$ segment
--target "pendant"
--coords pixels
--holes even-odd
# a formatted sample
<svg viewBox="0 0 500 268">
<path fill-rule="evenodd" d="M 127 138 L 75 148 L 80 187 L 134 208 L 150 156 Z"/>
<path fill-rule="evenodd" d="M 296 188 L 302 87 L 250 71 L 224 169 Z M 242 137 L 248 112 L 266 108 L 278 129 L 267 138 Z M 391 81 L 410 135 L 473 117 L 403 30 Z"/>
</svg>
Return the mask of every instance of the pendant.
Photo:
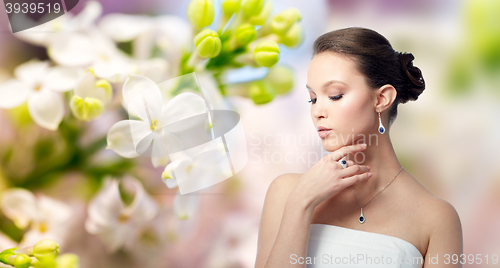
<svg viewBox="0 0 500 268">
<path fill-rule="evenodd" d="M 361 224 L 365 222 L 365 218 L 363 214 L 362 207 L 361 209 L 361 214 L 359 218 L 360 219 L 358 219 Z"/>
<path fill-rule="evenodd" d="M 379 133 L 383 134 L 385 132 L 385 128 L 382 124 L 380 117 L 379 118 L 379 127 L 378 129 Z"/>
<path fill-rule="evenodd" d="M 378 129 L 379 133 L 383 134 L 385 132 L 385 128 L 382 124 L 381 119 L 380 112 L 378 112 L 379 122 L 379 127 Z"/>
</svg>

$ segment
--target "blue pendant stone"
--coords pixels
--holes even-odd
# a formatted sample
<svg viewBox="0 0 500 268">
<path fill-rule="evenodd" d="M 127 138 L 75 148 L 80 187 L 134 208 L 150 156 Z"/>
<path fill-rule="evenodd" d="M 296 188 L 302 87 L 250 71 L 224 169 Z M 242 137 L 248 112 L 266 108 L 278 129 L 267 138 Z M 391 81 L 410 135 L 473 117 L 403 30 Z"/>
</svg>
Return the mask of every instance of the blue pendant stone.
<svg viewBox="0 0 500 268">
<path fill-rule="evenodd" d="M 382 127 L 380 127 L 379 130 L 380 133 L 384 133 L 385 129 Z"/>
<path fill-rule="evenodd" d="M 346 164 L 346 161 L 344 160 L 342 160 L 342 164 Z"/>
</svg>

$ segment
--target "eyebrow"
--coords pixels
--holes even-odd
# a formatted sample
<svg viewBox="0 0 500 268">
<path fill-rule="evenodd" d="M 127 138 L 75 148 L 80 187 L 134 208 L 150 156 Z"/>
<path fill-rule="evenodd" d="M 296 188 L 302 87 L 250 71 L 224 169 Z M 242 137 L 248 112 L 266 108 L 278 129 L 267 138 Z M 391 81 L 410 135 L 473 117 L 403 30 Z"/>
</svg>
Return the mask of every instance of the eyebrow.
<svg viewBox="0 0 500 268">
<path fill-rule="evenodd" d="M 344 82 L 337 80 L 332 80 L 325 82 L 322 87 L 323 88 L 325 88 L 333 84 L 338 83 L 343 84 L 347 86 L 348 85 Z M 306 88 L 308 88 L 309 90 L 313 90 L 307 85 L 306 83 Z"/>
</svg>

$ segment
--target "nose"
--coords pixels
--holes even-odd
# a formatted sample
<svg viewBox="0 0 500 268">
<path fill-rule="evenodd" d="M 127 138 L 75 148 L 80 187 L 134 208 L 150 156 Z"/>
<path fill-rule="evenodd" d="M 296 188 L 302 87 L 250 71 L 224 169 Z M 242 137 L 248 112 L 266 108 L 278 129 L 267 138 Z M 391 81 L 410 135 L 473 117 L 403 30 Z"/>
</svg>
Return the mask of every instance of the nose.
<svg viewBox="0 0 500 268">
<path fill-rule="evenodd" d="M 317 119 L 322 119 L 320 118 L 327 119 L 328 117 L 328 116 L 326 108 L 323 102 L 319 101 L 321 99 L 317 98 L 316 103 L 312 105 L 311 110 L 311 115 Z"/>
</svg>

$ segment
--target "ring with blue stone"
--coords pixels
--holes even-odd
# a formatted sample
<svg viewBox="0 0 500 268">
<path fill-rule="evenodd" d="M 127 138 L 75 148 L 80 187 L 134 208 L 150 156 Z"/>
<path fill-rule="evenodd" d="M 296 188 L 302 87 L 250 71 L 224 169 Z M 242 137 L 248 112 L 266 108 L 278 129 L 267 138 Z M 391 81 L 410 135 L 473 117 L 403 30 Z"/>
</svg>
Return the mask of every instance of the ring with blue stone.
<svg viewBox="0 0 500 268">
<path fill-rule="evenodd" d="M 344 170 L 347 166 L 347 161 L 345 159 L 346 157 L 344 156 L 343 158 L 338 161 L 341 165 Z"/>
</svg>

